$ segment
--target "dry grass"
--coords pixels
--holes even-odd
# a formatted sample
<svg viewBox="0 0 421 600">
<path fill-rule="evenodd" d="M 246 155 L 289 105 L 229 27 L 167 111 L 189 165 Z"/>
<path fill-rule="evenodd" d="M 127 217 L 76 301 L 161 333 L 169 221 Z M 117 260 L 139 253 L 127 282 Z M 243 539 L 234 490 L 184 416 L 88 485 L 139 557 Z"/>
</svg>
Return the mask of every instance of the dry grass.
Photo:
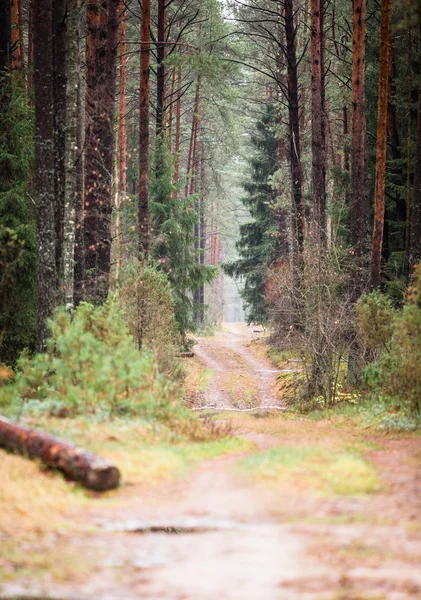
<svg viewBox="0 0 421 600">
<path fill-rule="evenodd" d="M 220 374 L 219 378 L 221 387 L 229 398 L 232 404 L 237 408 L 251 408 L 259 405 L 258 378 L 254 375 L 236 371 L 227 371 Z"/>
<path fill-rule="evenodd" d="M 154 428 L 141 422 L 128 422 L 122 421 L 95 423 L 83 420 L 65 420 L 44 418 L 36 423 L 39 428 L 74 442 L 114 462 L 122 472 L 122 486 L 117 490 L 101 494 L 84 490 L 79 485 L 66 481 L 60 473 L 43 470 L 40 465 L 23 457 L 11 455 L 1 450 L 2 482 L 0 489 L 0 578 L 30 575 L 41 575 L 45 572 L 66 578 L 76 577 L 84 573 L 87 565 L 81 564 L 69 540 L 77 532 L 79 538 L 87 535 L 92 528 L 85 516 L 90 510 L 100 507 L 103 511 L 126 502 L 163 483 L 184 476 L 201 461 L 241 450 L 249 450 L 252 446 L 246 441 L 231 437 L 225 437 L 204 442 L 194 443 L 182 438 L 173 439 L 173 434 L 163 428 Z"/>
</svg>

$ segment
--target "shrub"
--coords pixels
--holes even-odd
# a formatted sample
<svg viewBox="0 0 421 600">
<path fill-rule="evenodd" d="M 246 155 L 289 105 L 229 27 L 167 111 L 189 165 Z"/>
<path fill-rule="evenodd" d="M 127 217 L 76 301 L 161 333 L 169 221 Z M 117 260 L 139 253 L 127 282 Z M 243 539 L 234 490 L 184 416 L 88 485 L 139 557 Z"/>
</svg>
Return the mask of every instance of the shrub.
<svg viewBox="0 0 421 600">
<path fill-rule="evenodd" d="M 117 302 L 124 314 L 128 329 L 138 346 L 145 347 L 152 351 L 160 371 L 168 375 L 173 379 L 179 379 L 183 377 L 184 373 L 180 360 L 176 358 L 182 344 L 181 334 L 178 329 L 175 314 L 175 302 L 172 287 L 166 275 L 152 266 L 142 264 L 136 260 L 126 266 L 123 274 Z"/>
<path fill-rule="evenodd" d="M 380 361 L 380 377 L 384 391 L 388 395 L 397 399 L 411 410 L 420 411 L 421 405 L 421 267 L 416 268 L 413 285 L 409 289 L 403 309 L 394 322 L 394 331 L 390 343 L 390 350 L 383 355 Z"/>
<path fill-rule="evenodd" d="M 356 306 L 357 320 L 358 329 L 364 345 L 371 353 L 373 357 L 378 356 L 382 352 L 387 351 L 393 334 L 394 326 L 394 321 L 396 313 L 389 298 L 385 295 L 377 291 L 361 296 Z"/>
<path fill-rule="evenodd" d="M 21 401 L 25 410 L 34 406 L 39 413 L 45 405 L 45 411 L 60 416 L 72 416 L 78 414 L 97 414 L 107 416 L 117 414 L 138 415 L 146 419 L 169 421 L 188 418 L 187 410 L 178 404 L 172 384 L 167 382 L 157 371 L 152 351 L 137 352 L 121 313 L 111 300 L 98 308 L 84 302 L 76 309 L 73 320 L 62 310 L 57 312 L 50 323 L 51 335 L 47 344 L 47 352 L 30 357 L 23 355 L 18 362 L 19 369 L 14 383 L 2 389 L 0 396 L 13 396 L 15 403 Z"/>
</svg>

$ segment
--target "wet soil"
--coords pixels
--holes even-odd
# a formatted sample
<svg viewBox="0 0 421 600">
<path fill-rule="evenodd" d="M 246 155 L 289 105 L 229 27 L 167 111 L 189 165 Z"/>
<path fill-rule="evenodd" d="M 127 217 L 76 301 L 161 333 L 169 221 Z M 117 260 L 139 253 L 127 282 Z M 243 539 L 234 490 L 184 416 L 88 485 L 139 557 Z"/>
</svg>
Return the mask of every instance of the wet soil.
<svg viewBox="0 0 421 600">
<path fill-rule="evenodd" d="M 92 526 L 92 533 L 68 540 L 94 566 L 83 581 L 58 583 L 51 580 L 40 582 L 16 581 L 0 587 L 7 597 L 38 597 L 78 600 L 149 600 L 232 600 L 400 600 L 421 598 L 421 438 L 413 436 L 366 434 L 374 449 L 367 450 L 367 459 L 378 468 L 383 484 L 382 491 L 376 495 L 358 497 L 322 496 L 302 488 L 298 480 L 281 489 L 253 484 L 234 468 L 244 454 L 220 458 L 205 462 L 189 478 L 148 491 L 119 507 L 102 507 L 83 516 Z M 255 354 L 249 343 L 253 334 L 240 325 L 228 325 L 224 332 L 213 337 L 199 340 L 194 352 L 214 374 L 208 389 L 201 396 L 198 408 L 212 408 L 223 421 L 225 412 L 236 407 L 221 385 L 221 374 L 242 370 L 257 379 L 259 407 L 285 408 L 274 393 L 274 382 L 277 372 L 269 363 Z M 236 433 L 252 442 L 258 452 L 287 443 L 301 445 L 307 438 L 328 437 L 335 424 L 317 423 L 310 432 L 297 421 L 291 424 L 285 437 L 281 436 L 274 425 L 279 416 L 269 412 L 262 418 L 233 421 Z M 343 433 L 352 440 L 353 432 L 346 429 Z"/>
</svg>

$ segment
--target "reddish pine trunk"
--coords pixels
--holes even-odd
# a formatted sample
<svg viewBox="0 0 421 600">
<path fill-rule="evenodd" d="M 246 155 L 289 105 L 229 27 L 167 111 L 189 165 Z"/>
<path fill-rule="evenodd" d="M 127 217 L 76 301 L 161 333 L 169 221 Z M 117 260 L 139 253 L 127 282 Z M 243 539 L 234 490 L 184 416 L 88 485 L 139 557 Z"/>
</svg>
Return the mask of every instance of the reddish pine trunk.
<svg viewBox="0 0 421 600">
<path fill-rule="evenodd" d="M 368 210 L 367 177 L 366 113 L 365 100 L 365 74 L 364 70 L 365 54 L 366 8 L 366 0 L 353 0 L 353 31 L 352 54 L 352 138 L 351 161 L 351 195 L 350 218 L 350 241 L 355 258 L 356 274 L 356 287 L 361 290 L 363 283 L 363 274 L 364 256 L 366 248 Z"/>
<path fill-rule="evenodd" d="M 419 264 L 421 257 L 421 94 L 419 94 L 418 113 L 416 147 L 416 158 L 412 208 L 411 213 L 410 255 L 410 272 L 412 272 L 414 265 Z"/>
<path fill-rule="evenodd" d="M 32 87 L 32 75 L 34 60 L 33 34 L 34 25 L 33 18 L 34 11 L 33 7 L 34 3 L 34 0 L 29 0 L 28 7 L 28 55 L 27 59 L 28 73 L 28 87 L 31 91 Z"/>
<path fill-rule="evenodd" d="M 197 85 L 193 109 L 191 133 L 188 156 L 186 177 L 185 194 L 186 198 L 189 194 L 189 189 L 192 190 L 192 185 L 194 185 L 194 153 L 196 138 L 199 107 L 200 97 L 200 90 L 201 78 L 199 74 Z M 191 190 L 190 193 L 194 193 Z"/>
<path fill-rule="evenodd" d="M 323 0 L 311 0 L 311 38 L 312 82 L 312 182 L 313 208 L 313 233 L 316 241 L 325 246 L 327 245 L 326 187 L 326 125 L 325 102 L 324 47 L 324 4 Z"/>
<path fill-rule="evenodd" d="M 148 190 L 149 180 L 148 174 L 149 168 L 149 112 L 150 88 L 150 0 L 143 0 L 142 5 L 141 38 L 140 71 L 140 92 L 139 115 L 139 185 L 138 208 L 139 238 L 139 248 L 140 258 L 148 256 L 149 248 L 149 194 Z"/>
<path fill-rule="evenodd" d="M 23 32 L 22 5 L 22 0 L 10 0 L 11 10 L 11 36 L 12 52 L 11 61 L 13 70 L 20 70 L 24 68 L 24 55 Z M 2 1 L 6 2 L 9 0 L 4 0 Z"/>
<path fill-rule="evenodd" d="M 408 115 L 407 120 L 407 170 L 406 193 L 406 214 L 405 237 L 405 274 L 407 278 L 410 273 L 410 244 L 411 222 L 411 132 L 412 120 L 411 116 L 412 108 L 412 33 L 409 27 L 408 36 L 408 61 L 407 84 L 408 89 L 407 92 L 408 97 L 407 108 Z"/>
<path fill-rule="evenodd" d="M 85 270 L 86 294 L 88 298 L 99 301 L 104 301 L 108 295 L 111 248 L 112 181 L 114 152 L 114 123 L 116 68 L 116 52 L 118 36 L 118 12 L 119 0 L 89 0 L 86 9 L 86 121 L 87 131 L 85 145 L 85 199 L 84 203 L 85 215 Z"/>
<path fill-rule="evenodd" d="M 290 151 L 291 174 L 293 203 L 292 208 L 292 219 L 293 241 L 296 257 L 300 264 L 304 240 L 304 209 L 302 187 L 302 172 L 300 142 L 300 125 L 297 66 L 295 35 L 293 0 L 285 0 L 284 6 L 285 14 L 285 26 L 288 75 L 287 73 L 288 96 Z"/>
<path fill-rule="evenodd" d="M 127 155 L 127 42 L 126 8 L 124 1 L 121 1 L 120 6 L 120 56 L 119 91 L 119 157 L 120 161 L 119 178 L 119 191 L 122 197 L 126 195 Z"/>
<path fill-rule="evenodd" d="M 158 0 L 158 8 L 157 41 L 157 93 L 156 116 L 156 132 L 158 136 L 163 131 L 164 123 L 165 82 L 165 67 L 164 63 L 165 59 L 165 20 L 166 22 L 165 0 Z"/>
<path fill-rule="evenodd" d="M 103 491 L 119 487 L 120 474 L 117 468 L 111 463 L 70 443 L 43 432 L 14 423 L 4 417 L 0 417 L 0 447 L 4 448 L 9 451 L 17 453 L 29 458 L 38 460 L 49 467 L 59 469 L 70 479 L 79 482 L 87 488 L 99 491 Z"/>
<path fill-rule="evenodd" d="M 370 288 L 378 288 L 381 283 L 381 264 L 384 226 L 386 161 L 387 141 L 388 88 L 389 58 L 390 12 L 390 0 L 382 0 L 380 38 L 378 102 L 378 115 L 376 161 L 375 204 L 374 224 L 372 240 L 372 250 L 370 272 Z"/>
</svg>

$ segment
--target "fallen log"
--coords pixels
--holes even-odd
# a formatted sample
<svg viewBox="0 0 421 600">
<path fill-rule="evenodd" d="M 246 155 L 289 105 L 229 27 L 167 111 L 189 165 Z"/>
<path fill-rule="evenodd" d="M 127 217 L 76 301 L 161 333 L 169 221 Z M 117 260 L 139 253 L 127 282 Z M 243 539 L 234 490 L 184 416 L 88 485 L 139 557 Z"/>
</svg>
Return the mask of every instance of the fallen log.
<svg viewBox="0 0 421 600">
<path fill-rule="evenodd" d="M 32 459 L 37 459 L 49 467 L 62 471 L 68 479 L 79 482 L 88 489 L 103 491 L 118 487 L 120 479 L 120 472 L 113 464 L 90 452 L 86 451 L 80 447 L 38 430 L 34 430 L 28 427 L 17 424 L 4 417 L 0 417 L 0 448 L 26 456 Z"/>
</svg>

